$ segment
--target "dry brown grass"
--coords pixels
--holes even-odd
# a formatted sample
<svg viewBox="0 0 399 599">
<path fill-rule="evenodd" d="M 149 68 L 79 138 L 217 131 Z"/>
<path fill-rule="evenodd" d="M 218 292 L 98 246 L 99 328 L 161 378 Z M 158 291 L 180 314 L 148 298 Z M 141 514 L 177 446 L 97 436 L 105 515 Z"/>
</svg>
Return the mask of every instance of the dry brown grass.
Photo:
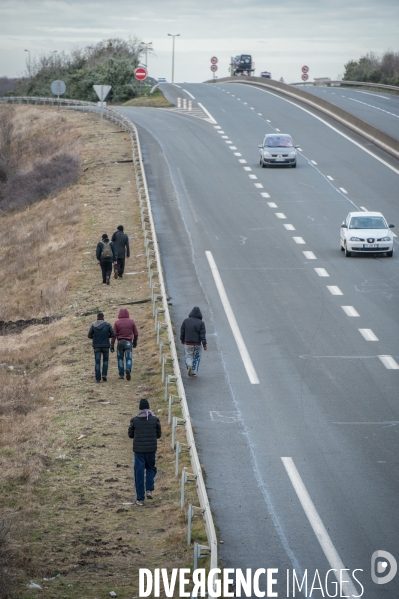
<svg viewBox="0 0 399 599">
<path fill-rule="evenodd" d="M 40 584 L 48 598 L 101 599 L 114 590 L 120 599 L 138 596 L 138 571 L 140 567 L 191 567 L 193 549 L 186 546 L 186 514 L 180 511 L 180 484 L 174 477 L 174 453 L 170 447 L 171 433 L 168 426 L 150 303 L 129 304 L 149 297 L 141 230 L 132 165 L 114 163 L 131 157 L 129 136 L 107 122 L 100 126 L 96 115 L 63 112 L 67 127 L 81 140 L 81 157 L 85 169 L 77 185 L 53 198 L 0 220 L 0 236 L 7 241 L 7 256 L 17 254 L 11 270 L 6 266 L 2 272 L 2 314 L 13 320 L 57 312 L 60 318 L 50 323 L 30 326 L 18 333 L 4 336 L 0 351 L 0 384 L 3 389 L 0 399 L 0 519 L 13 522 L 8 535 L 12 589 L 11 598 L 32 599 L 44 592 L 25 589 L 30 580 Z M 97 310 L 102 309 L 107 320 L 113 323 L 121 306 L 127 306 L 139 329 L 139 342 L 134 354 L 132 381 L 118 381 L 115 353 L 111 354 L 108 383 L 95 386 L 93 356 L 87 332 Z M 141 396 L 148 396 L 152 408 L 161 418 L 163 434 L 158 453 L 155 498 L 142 508 L 136 507 L 131 468 L 133 457 L 127 429 Z M 94 257 L 96 244 L 103 232 L 111 233 L 122 223 L 131 241 L 131 255 L 126 270 L 137 274 L 128 275 L 106 287 L 101 285 L 100 270 Z M 51 109 L 30 108 L 30 115 L 40 137 L 40 119 L 50 123 Z M 205 542 L 201 520 L 195 519 L 193 539 Z M 197 505 L 194 484 L 187 488 L 189 501 Z M 181 464 L 189 467 L 187 454 L 181 454 Z M 184 431 L 178 430 L 179 439 L 184 442 Z M 55 580 L 44 580 L 59 575 Z"/>
<path fill-rule="evenodd" d="M 129 100 L 122 105 L 129 106 L 133 106 L 156 107 L 172 107 L 173 105 L 168 101 L 160 90 L 156 89 L 153 93 L 147 96 L 142 96 Z"/>
</svg>

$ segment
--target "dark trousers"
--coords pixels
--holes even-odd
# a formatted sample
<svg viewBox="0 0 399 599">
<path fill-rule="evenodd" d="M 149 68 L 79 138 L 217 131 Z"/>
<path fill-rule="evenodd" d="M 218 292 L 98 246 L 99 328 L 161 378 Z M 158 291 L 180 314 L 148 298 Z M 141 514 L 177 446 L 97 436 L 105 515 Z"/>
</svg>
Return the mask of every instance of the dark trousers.
<svg viewBox="0 0 399 599">
<path fill-rule="evenodd" d="M 136 492 L 136 497 L 139 502 L 145 499 L 145 490 L 150 491 L 154 491 L 154 479 L 158 469 L 155 466 L 156 452 L 134 452 L 134 477 Z"/>
<path fill-rule="evenodd" d="M 96 347 L 94 348 L 95 364 L 95 375 L 97 382 L 101 381 L 101 376 L 106 377 L 107 376 L 109 356 L 109 348 L 100 348 Z M 102 371 L 101 370 L 101 357 L 103 358 Z"/>
<path fill-rule="evenodd" d="M 117 262 L 116 269 L 118 271 L 118 275 L 120 278 L 124 274 L 125 262 L 125 258 L 117 258 Z"/>
<path fill-rule="evenodd" d="M 112 271 L 112 261 L 106 261 L 100 260 L 100 264 L 102 272 L 103 283 L 106 283 L 106 277 L 111 277 Z"/>
</svg>

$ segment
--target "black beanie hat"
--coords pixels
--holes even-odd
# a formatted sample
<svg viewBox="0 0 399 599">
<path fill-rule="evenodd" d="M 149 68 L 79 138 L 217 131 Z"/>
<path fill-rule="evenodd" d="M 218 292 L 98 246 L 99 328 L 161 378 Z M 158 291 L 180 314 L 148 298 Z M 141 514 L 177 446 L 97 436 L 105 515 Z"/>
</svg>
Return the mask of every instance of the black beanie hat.
<svg viewBox="0 0 399 599">
<path fill-rule="evenodd" d="M 104 318 L 104 314 L 103 312 L 99 312 L 97 315 L 97 319 L 99 320 L 103 320 Z"/>
<path fill-rule="evenodd" d="M 146 398 L 142 398 L 140 401 L 139 405 L 139 409 L 142 410 L 148 409 L 150 408 L 148 400 Z"/>
<path fill-rule="evenodd" d="M 122 231 L 124 230 L 124 227 L 122 225 L 118 225 L 120 226 L 117 226 L 117 230 Z"/>
<path fill-rule="evenodd" d="M 104 233 L 102 236 L 103 241 L 104 239 L 108 239 L 108 235 Z"/>
</svg>

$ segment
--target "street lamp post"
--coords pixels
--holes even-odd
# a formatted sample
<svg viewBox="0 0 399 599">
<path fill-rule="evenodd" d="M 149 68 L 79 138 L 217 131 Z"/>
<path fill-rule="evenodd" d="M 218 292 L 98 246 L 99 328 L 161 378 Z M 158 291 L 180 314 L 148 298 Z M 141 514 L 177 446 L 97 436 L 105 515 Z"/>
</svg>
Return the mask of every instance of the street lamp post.
<svg viewBox="0 0 399 599">
<path fill-rule="evenodd" d="M 169 37 L 170 35 L 173 39 L 172 50 L 172 83 L 174 83 L 174 61 L 175 43 L 175 37 L 177 37 L 181 35 L 179 34 L 168 34 Z"/>
<path fill-rule="evenodd" d="M 143 47 L 145 54 L 145 66 L 147 69 L 148 65 L 148 49 L 152 50 L 152 42 L 146 43 L 143 42 L 139 45 Z"/>
</svg>

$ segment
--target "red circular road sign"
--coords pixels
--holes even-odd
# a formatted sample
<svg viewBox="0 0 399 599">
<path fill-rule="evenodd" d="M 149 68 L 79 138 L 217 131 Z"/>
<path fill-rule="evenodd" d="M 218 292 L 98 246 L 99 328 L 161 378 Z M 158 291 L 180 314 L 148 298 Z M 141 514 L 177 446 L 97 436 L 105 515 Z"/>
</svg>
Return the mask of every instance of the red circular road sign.
<svg viewBox="0 0 399 599">
<path fill-rule="evenodd" d="M 147 75 L 147 70 L 143 67 L 137 67 L 134 72 L 134 75 L 137 80 L 141 81 L 146 79 Z"/>
<path fill-rule="evenodd" d="M 212 64 L 210 68 L 210 69 L 212 72 L 216 72 L 218 69 L 218 68 L 216 64 Z"/>
<path fill-rule="evenodd" d="M 305 74 L 309 72 L 309 67 L 305 65 L 304 65 L 301 70 L 303 71 L 301 72 Z"/>
<path fill-rule="evenodd" d="M 307 73 L 303 73 L 301 77 L 301 78 L 303 81 L 307 81 L 309 77 L 309 76 Z"/>
<path fill-rule="evenodd" d="M 218 58 L 215 56 L 213 56 L 210 60 L 213 65 L 216 65 L 218 62 Z"/>
</svg>

